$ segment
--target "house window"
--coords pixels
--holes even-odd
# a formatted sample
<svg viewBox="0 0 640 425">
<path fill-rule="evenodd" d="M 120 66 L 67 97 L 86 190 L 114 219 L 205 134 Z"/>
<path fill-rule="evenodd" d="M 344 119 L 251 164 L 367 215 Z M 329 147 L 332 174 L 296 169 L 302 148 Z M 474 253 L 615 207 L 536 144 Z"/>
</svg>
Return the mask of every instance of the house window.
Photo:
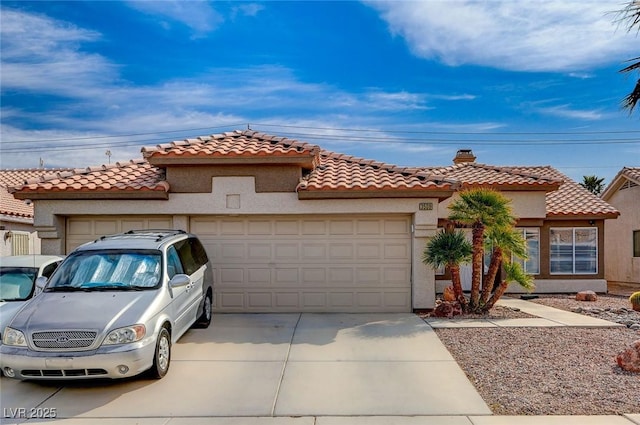
<svg viewBox="0 0 640 425">
<path fill-rule="evenodd" d="M 527 249 L 527 259 L 524 260 L 517 258 L 512 259 L 517 262 L 522 266 L 524 271 L 529 274 L 540 274 L 540 232 L 538 228 L 519 228 L 515 230 L 522 232 L 522 235 L 525 240 Z"/>
<path fill-rule="evenodd" d="M 640 257 L 640 230 L 637 230 L 633 231 L 633 256 L 636 257 Z"/>
<path fill-rule="evenodd" d="M 550 271 L 554 274 L 593 274 L 597 273 L 598 248 L 597 239 L 597 228 L 550 228 Z"/>
</svg>

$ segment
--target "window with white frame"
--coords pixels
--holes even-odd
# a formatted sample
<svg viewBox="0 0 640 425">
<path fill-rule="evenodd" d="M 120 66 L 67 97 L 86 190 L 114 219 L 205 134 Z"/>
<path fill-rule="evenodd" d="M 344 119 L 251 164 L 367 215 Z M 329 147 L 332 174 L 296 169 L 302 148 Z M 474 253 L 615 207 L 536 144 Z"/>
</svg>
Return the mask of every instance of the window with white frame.
<svg viewBox="0 0 640 425">
<path fill-rule="evenodd" d="M 525 260 L 515 257 L 514 256 L 513 261 L 520 263 L 526 273 L 531 274 L 540 274 L 540 232 L 539 228 L 517 228 L 516 231 L 520 231 L 526 243 L 527 260 Z"/>
<path fill-rule="evenodd" d="M 595 274 L 599 271 L 597 265 L 598 255 L 597 228 L 590 227 L 586 228 L 550 228 L 550 272 L 553 274 Z"/>
</svg>

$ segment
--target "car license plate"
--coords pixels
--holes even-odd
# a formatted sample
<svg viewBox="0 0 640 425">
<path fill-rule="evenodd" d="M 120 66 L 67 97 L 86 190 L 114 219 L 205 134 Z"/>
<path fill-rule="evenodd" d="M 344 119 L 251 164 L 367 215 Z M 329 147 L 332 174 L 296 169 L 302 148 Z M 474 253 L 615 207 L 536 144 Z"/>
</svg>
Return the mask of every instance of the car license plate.
<svg viewBox="0 0 640 425">
<path fill-rule="evenodd" d="M 54 358 L 47 358 L 45 359 L 45 363 L 46 367 L 51 368 L 73 368 L 73 361 L 74 359 L 70 357 L 58 357 Z"/>
</svg>

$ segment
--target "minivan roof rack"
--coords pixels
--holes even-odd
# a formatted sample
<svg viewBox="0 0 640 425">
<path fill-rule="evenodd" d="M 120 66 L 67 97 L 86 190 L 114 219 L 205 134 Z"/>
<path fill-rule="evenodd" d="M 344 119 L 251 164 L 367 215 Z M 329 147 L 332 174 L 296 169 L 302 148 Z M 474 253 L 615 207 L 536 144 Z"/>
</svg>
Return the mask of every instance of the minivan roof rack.
<svg viewBox="0 0 640 425">
<path fill-rule="evenodd" d="M 155 241 L 158 242 L 165 238 L 176 235 L 182 234 L 186 234 L 185 230 L 177 229 L 141 229 L 137 230 L 130 230 L 126 232 L 116 234 L 100 236 L 95 242 L 104 240 L 112 238 L 116 238 L 126 236 L 138 236 L 143 238 L 156 237 Z"/>
</svg>

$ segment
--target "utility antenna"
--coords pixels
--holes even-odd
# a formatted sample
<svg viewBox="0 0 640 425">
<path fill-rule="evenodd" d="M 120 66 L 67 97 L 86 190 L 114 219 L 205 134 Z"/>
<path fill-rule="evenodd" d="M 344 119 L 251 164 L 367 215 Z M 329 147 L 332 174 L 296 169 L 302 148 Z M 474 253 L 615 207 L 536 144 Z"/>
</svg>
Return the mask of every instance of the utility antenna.
<svg viewBox="0 0 640 425">
<path fill-rule="evenodd" d="M 248 123 L 247 126 L 247 130 L 251 130 L 250 125 L 250 123 Z"/>
<path fill-rule="evenodd" d="M 110 159 L 112 155 L 111 151 L 108 148 L 105 153 L 106 156 L 108 156 L 108 162 L 110 165 Z"/>
<path fill-rule="evenodd" d="M 43 169 L 44 167 L 44 161 L 41 156 L 39 159 L 39 168 Z"/>
</svg>

